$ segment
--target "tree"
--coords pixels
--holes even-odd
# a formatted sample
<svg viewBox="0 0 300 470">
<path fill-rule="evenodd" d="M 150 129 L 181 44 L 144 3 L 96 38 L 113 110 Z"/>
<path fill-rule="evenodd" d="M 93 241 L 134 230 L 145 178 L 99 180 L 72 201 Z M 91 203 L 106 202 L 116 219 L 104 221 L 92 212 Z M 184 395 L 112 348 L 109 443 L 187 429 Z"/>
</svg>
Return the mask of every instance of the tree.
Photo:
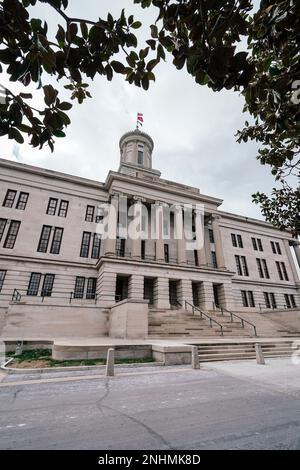
<svg viewBox="0 0 300 470">
<path fill-rule="evenodd" d="M 124 10 L 116 20 L 110 13 L 106 18 L 93 21 L 77 18 L 70 18 L 67 14 L 68 0 L 3 0 L 0 4 L 0 63 L 4 64 L 11 80 L 26 86 L 35 81 L 44 92 L 45 108 L 40 110 L 32 108 L 29 103 L 31 95 L 24 93 L 16 95 L 5 88 L 6 98 L 0 106 L 0 135 L 6 135 L 22 144 L 25 134 L 29 134 L 31 145 L 42 147 L 46 142 L 53 151 L 54 137 L 64 137 L 64 128 L 71 123 L 67 113 L 72 104 L 60 101 L 58 90 L 46 82 L 48 73 L 65 82 L 64 86 L 79 103 L 90 96 L 85 78 L 94 79 L 96 75 L 103 75 L 110 81 L 115 73 L 123 74 L 127 81 L 148 90 L 150 80 L 155 80 L 154 69 L 167 53 L 171 54 L 176 68 L 185 68 L 198 84 L 208 86 L 214 91 L 232 89 L 242 94 L 245 100 L 245 110 L 253 117 L 253 123 L 246 122 L 245 128 L 237 133 L 238 141 L 256 140 L 261 144 L 257 158 L 260 162 L 271 166 L 271 172 L 282 188 L 274 188 L 271 198 L 259 193 L 253 196 L 254 202 L 261 204 L 262 212 L 268 220 L 282 229 L 287 228 L 295 235 L 300 234 L 299 207 L 299 189 L 294 190 L 289 181 L 290 176 L 300 178 L 299 147 L 300 109 L 300 63 L 299 59 L 300 31 L 300 0 L 262 0 L 256 13 L 251 0 L 133 0 L 144 8 L 153 7 L 159 9 L 156 23 L 150 26 L 151 37 L 146 41 L 146 47 L 139 49 L 134 30 L 141 27 L 141 22 L 135 20 L 133 16 L 126 17 Z M 58 28 L 55 38 L 48 38 L 48 26 L 38 18 L 29 18 L 28 7 L 36 5 L 38 1 L 54 8 L 64 21 Z M 247 40 L 247 46 L 243 49 L 240 44 L 243 38 Z"/>
</svg>

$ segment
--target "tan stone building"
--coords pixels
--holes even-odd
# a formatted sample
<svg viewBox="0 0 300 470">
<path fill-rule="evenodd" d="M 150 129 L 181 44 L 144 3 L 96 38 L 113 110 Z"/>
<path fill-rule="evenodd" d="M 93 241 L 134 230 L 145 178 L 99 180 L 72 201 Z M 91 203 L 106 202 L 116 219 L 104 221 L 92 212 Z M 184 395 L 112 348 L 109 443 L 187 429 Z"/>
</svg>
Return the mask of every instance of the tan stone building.
<svg viewBox="0 0 300 470">
<path fill-rule="evenodd" d="M 0 159 L 0 331 L 2 336 L 20 338 L 74 336 L 126 335 L 126 329 L 131 328 L 133 337 L 145 337 L 148 330 L 148 312 L 184 308 L 185 301 L 207 313 L 217 306 L 239 313 L 254 313 L 271 309 L 293 309 L 300 306 L 300 284 L 294 260 L 300 261 L 299 243 L 288 233 L 282 232 L 265 222 L 221 211 L 222 200 L 202 194 L 199 189 L 163 179 L 159 171 L 152 168 L 153 141 L 146 133 L 136 130 L 124 135 L 120 141 L 120 166 L 118 172 L 110 171 L 104 183 Z M 164 238 L 164 226 L 159 232 L 159 238 L 143 237 L 134 240 L 127 238 L 120 220 L 109 215 L 110 228 L 115 229 L 116 237 L 102 239 L 97 228 L 104 215 L 98 204 L 110 202 L 117 209 L 121 200 L 126 202 L 127 208 L 141 200 L 148 211 L 147 230 L 151 231 L 150 213 L 153 205 L 160 208 L 175 207 L 176 211 L 171 213 L 168 237 Z M 183 221 L 184 205 L 195 207 L 200 204 L 203 208 L 204 245 L 198 249 L 186 250 L 186 240 L 174 238 L 174 221 Z"/>
</svg>

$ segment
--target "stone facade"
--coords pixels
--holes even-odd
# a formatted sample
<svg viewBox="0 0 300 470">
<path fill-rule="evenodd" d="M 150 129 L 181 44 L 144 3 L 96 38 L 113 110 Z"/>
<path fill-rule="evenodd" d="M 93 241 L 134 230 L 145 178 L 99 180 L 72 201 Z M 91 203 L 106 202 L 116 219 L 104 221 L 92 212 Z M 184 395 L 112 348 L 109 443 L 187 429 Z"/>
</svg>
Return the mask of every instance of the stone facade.
<svg viewBox="0 0 300 470">
<path fill-rule="evenodd" d="M 295 262 L 300 263 L 299 242 L 288 233 L 279 231 L 266 222 L 224 212 L 220 208 L 222 200 L 202 194 L 199 189 L 162 179 L 159 171 L 152 168 L 153 140 L 146 134 L 137 130 L 126 134 L 120 140 L 120 167 L 117 172 L 111 171 L 103 183 L 0 159 L 0 331 L 2 336 L 30 338 L 65 336 L 98 336 L 108 334 L 111 326 L 117 336 L 123 336 L 115 323 L 119 314 L 123 321 L 130 317 L 130 305 L 136 313 L 139 300 L 143 314 L 140 324 L 141 336 L 145 337 L 147 328 L 144 319 L 145 308 L 168 309 L 183 306 L 185 300 L 208 311 L 216 304 L 236 312 L 255 312 L 271 308 L 291 308 L 300 305 L 300 285 Z M 124 237 L 120 230 L 120 222 L 113 212 L 109 215 L 108 224 L 117 237 L 101 239 L 98 234 L 98 223 L 103 219 L 103 210 L 98 211 L 98 205 L 109 202 L 118 210 L 126 196 L 127 207 L 141 202 L 145 207 L 149 237 L 134 239 Z M 175 239 L 175 226 L 184 222 L 184 205 L 203 207 L 202 225 L 205 244 L 195 250 L 187 250 L 185 239 Z M 164 217 L 157 219 L 159 237 L 153 241 L 150 236 L 152 228 L 150 214 L 153 206 L 157 206 L 163 215 L 167 207 L 175 207 L 174 215 L 170 218 L 169 237 L 164 239 Z M 126 300 L 125 304 L 116 309 L 115 305 Z M 138 336 L 134 330 L 132 336 Z"/>
</svg>

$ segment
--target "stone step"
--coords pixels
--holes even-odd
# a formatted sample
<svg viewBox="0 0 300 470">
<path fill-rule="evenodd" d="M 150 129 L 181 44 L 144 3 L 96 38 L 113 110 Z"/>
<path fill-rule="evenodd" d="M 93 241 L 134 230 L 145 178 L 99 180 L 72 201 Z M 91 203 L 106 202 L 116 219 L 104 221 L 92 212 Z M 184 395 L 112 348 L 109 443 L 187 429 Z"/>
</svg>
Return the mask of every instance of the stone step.
<svg viewBox="0 0 300 470">
<path fill-rule="evenodd" d="M 220 361 L 233 360 L 255 359 L 256 358 L 255 354 L 251 353 L 229 353 L 227 354 L 223 354 L 199 355 L 199 358 L 200 362 Z M 276 352 L 268 354 L 263 353 L 265 358 L 280 357 L 286 357 L 290 356 L 290 352 L 281 352 L 275 353 Z"/>
<path fill-rule="evenodd" d="M 218 354 L 222 355 L 233 354 L 254 354 L 255 356 L 255 349 L 249 350 L 251 349 L 242 349 L 244 348 L 228 350 L 219 348 L 215 348 L 215 349 L 202 350 L 198 350 L 200 356 L 201 355 L 213 355 Z M 291 354 L 294 350 L 290 348 L 280 348 L 266 349 L 262 348 L 264 354 L 268 355 L 271 354 L 276 353 L 274 354 L 283 353 L 287 353 Z"/>
</svg>

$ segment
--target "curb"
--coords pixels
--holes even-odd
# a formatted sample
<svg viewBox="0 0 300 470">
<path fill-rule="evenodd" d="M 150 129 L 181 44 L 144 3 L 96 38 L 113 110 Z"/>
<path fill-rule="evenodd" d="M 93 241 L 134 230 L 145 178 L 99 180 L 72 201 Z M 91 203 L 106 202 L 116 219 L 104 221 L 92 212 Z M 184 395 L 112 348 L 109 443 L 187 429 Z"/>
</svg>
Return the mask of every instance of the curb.
<svg viewBox="0 0 300 470">
<path fill-rule="evenodd" d="M 40 374 L 60 372 L 71 372 L 80 371 L 97 370 L 101 371 L 106 369 L 106 365 L 92 366 L 77 366 L 55 367 L 51 367 L 38 369 L 22 368 L 24 369 L 18 368 L 6 367 L 13 359 L 12 357 L 11 359 L 2 365 L 1 365 L 0 369 L 4 371 L 9 374 L 23 375 L 28 373 L 31 374 Z M 115 364 L 115 368 L 125 368 L 148 367 L 162 366 L 166 365 L 162 362 L 155 362 L 151 363 L 143 363 L 121 364 Z"/>
</svg>

